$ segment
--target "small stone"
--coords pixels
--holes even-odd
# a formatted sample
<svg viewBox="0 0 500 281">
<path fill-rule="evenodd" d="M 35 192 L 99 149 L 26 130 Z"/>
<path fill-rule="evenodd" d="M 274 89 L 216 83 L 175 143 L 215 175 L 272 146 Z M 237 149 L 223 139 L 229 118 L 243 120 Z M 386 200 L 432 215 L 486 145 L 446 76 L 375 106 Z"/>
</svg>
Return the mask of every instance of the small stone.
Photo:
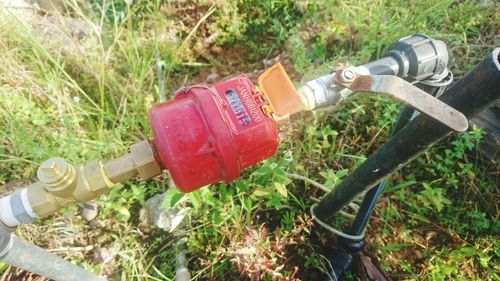
<svg viewBox="0 0 500 281">
<path fill-rule="evenodd" d="M 80 214 L 83 219 L 88 222 L 92 221 L 97 215 L 98 213 L 98 205 L 96 201 L 94 200 L 93 200 L 83 204 L 80 208 Z"/>
<path fill-rule="evenodd" d="M 189 271 L 186 267 L 179 268 L 176 272 L 174 279 L 174 281 L 187 281 L 191 280 L 191 275 Z"/>
<path fill-rule="evenodd" d="M 102 221 L 98 219 L 94 219 L 89 222 L 89 225 L 94 228 L 101 228 L 105 227 L 105 223 Z"/>
<path fill-rule="evenodd" d="M 165 193 L 161 194 L 158 194 L 147 200 L 141 210 L 140 216 L 145 219 L 147 224 L 152 225 L 156 227 L 169 232 L 173 232 L 179 229 L 183 225 L 187 223 L 189 217 L 189 213 L 190 209 L 188 208 L 175 207 L 169 208 L 164 207 Z"/>
<path fill-rule="evenodd" d="M 115 244 L 108 248 L 99 248 L 94 250 L 93 254 L 93 258 L 92 260 L 93 264 L 97 264 L 102 265 L 104 275 L 108 276 L 112 276 L 115 273 L 116 269 L 116 264 L 114 260 L 115 256 L 116 256 L 120 249 L 119 245 Z"/>
</svg>

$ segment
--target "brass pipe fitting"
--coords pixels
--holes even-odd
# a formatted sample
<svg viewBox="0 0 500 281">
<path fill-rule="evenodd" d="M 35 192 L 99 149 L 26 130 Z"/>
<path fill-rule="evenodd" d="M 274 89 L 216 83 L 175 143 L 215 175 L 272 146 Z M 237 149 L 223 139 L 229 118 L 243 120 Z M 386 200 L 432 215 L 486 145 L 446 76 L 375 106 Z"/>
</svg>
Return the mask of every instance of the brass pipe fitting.
<svg viewBox="0 0 500 281">
<path fill-rule="evenodd" d="M 109 191 L 113 184 L 133 177 L 138 175 L 143 179 L 148 179 L 160 174 L 162 171 L 159 164 L 155 159 L 153 149 L 148 141 L 142 141 L 131 146 L 130 153 L 121 157 L 107 161 L 103 163 L 95 160 L 82 165 L 73 165 L 68 163 L 62 158 L 58 157 L 49 159 L 41 164 L 37 172 L 39 181 L 32 184 L 27 187 L 28 199 L 31 206 L 36 215 L 40 217 L 45 217 L 57 211 L 62 208 L 81 202 L 86 202 L 96 198 Z"/>
<path fill-rule="evenodd" d="M 95 198 L 109 191 L 113 184 L 107 176 L 100 162 L 94 160 L 82 165 L 75 166 L 68 163 L 62 158 L 56 157 L 47 160 L 40 165 L 37 174 L 39 181 L 27 187 L 28 191 L 28 199 L 34 211 L 38 216 L 43 217 L 55 212 L 60 209 L 79 202 L 86 202 Z"/>
<path fill-rule="evenodd" d="M 161 174 L 162 170 L 155 158 L 153 148 L 149 142 L 150 141 L 141 141 L 130 146 L 130 153 L 121 157 L 107 161 L 103 165 L 106 174 L 113 183 L 116 183 L 133 177 L 139 175 L 141 179 L 146 180 Z"/>
<path fill-rule="evenodd" d="M 56 212 L 60 209 L 64 207 L 69 206 L 76 202 L 70 198 L 60 197 L 53 194 L 48 191 L 47 190 L 42 182 L 39 181 L 32 184 L 27 187 L 28 193 L 28 199 L 31 206 L 33 210 L 38 217 L 45 217 L 51 214 Z"/>
<path fill-rule="evenodd" d="M 43 162 L 39 167 L 37 171 L 37 176 L 40 182 L 42 182 L 47 190 L 57 196 L 66 197 L 70 197 L 77 184 L 77 172 L 76 168 L 72 165 L 68 164 L 63 158 L 59 157 L 54 157 L 56 158 L 51 158 Z"/>
</svg>

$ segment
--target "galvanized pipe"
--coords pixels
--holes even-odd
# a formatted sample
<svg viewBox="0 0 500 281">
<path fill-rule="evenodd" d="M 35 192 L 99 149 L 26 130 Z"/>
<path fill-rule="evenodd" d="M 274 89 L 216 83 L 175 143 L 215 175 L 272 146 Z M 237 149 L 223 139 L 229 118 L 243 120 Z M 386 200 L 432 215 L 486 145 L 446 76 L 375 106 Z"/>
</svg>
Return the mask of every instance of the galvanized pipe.
<svg viewBox="0 0 500 281">
<path fill-rule="evenodd" d="M 405 165 L 451 132 L 449 128 L 429 117 L 421 114 L 402 129 L 381 148 L 371 156 L 356 169 L 339 185 L 324 197 L 315 209 L 315 215 L 323 221 L 329 219 L 360 194 L 372 188 L 387 176 Z M 472 70 L 447 90 L 439 99 L 461 112 L 467 117 L 471 118 L 496 102 L 500 100 L 500 64 L 499 60 L 500 48 L 496 48 Z"/>
<path fill-rule="evenodd" d="M 0 251 L 3 255 L 0 257 L 0 261 L 21 269 L 49 278 L 56 281 L 105 281 L 106 279 L 89 272 L 80 267 L 69 262 L 35 245 L 29 243 L 15 236 L 3 227 L 0 227 L 2 229 L 0 240 L 7 243 L 1 243 L 4 248 Z"/>
</svg>

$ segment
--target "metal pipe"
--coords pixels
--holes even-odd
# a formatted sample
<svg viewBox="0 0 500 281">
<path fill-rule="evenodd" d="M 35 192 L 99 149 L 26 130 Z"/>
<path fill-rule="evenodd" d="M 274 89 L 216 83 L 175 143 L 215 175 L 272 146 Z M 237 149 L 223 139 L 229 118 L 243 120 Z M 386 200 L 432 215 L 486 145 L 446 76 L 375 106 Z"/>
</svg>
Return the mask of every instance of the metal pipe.
<svg viewBox="0 0 500 281">
<path fill-rule="evenodd" d="M 153 149 L 149 141 L 141 141 L 131 146 L 130 151 L 127 155 L 104 162 L 94 160 L 82 165 L 73 165 L 58 157 L 48 159 L 41 164 L 37 172 L 38 181 L 27 186 L 10 195 L 0 198 L 0 222 L 9 227 L 15 227 L 21 224 L 30 224 L 38 217 L 45 217 L 73 204 L 87 202 L 96 198 L 109 191 L 114 184 L 138 175 L 143 179 L 148 179 L 161 174 L 162 170 L 155 158 Z"/>
<path fill-rule="evenodd" d="M 315 209 L 316 216 L 322 220 L 326 220 L 334 216 L 340 209 L 359 195 L 373 187 L 390 174 L 403 166 L 450 133 L 449 128 L 427 116 L 421 114 L 402 129 L 381 148 L 371 156 L 338 186 L 331 192 L 324 197 Z M 439 99 L 461 112 L 469 118 L 474 116 L 500 99 L 500 67 L 499 58 L 500 48 L 496 48 L 482 61 L 473 69 L 446 91 Z"/>
<path fill-rule="evenodd" d="M 146 179 L 159 175 L 162 171 L 154 156 L 153 149 L 147 140 L 131 145 L 130 153 L 125 156 L 102 163 L 98 161 L 91 161 L 86 164 L 77 166 L 69 164 L 63 158 L 52 158 L 42 163 L 39 168 L 37 174 L 39 181 L 32 184 L 0 199 L 0 261 L 25 270 L 56 280 L 105 280 L 40 248 L 14 236 L 11 231 L 20 224 L 30 224 L 38 217 L 46 217 L 62 208 L 78 202 L 87 202 L 110 190 L 111 186 L 116 182 L 130 178 L 138 174 L 141 178 Z"/>
<path fill-rule="evenodd" d="M 392 75 L 397 76 L 400 71 L 400 67 L 397 60 L 391 56 L 387 56 L 365 64 L 360 67 L 362 67 L 366 68 L 369 74 L 376 75 Z"/>
<path fill-rule="evenodd" d="M 329 106 L 340 103 L 349 97 L 354 92 L 350 90 L 335 84 L 334 74 L 328 74 L 309 81 L 302 87 L 298 91 L 304 105 L 304 110 L 312 110 Z M 399 71 L 399 66 L 396 60 L 391 57 L 385 57 L 363 65 L 354 68 L 359 72 L 368 75 L 368 74 L 375 75 L 398 75 Z"/>
<path fill-rule="evenodd" d="M 105 281 L 106 279 L 89 272 L 80 267 L 69 262 L 35 245 L 29 243 L 15 236 L 7 229 L 0 225 L 0 239 L 2 248 L 1 251 L 0 261 L 21 269 L 49 278 L 56 281 Z"/>
</svg>

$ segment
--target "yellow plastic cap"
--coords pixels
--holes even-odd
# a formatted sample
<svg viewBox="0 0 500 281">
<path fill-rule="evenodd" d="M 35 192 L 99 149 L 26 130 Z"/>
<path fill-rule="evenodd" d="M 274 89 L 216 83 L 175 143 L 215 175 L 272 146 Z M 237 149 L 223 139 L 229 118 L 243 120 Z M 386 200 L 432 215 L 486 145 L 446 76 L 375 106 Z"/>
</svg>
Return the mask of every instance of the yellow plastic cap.
<svg viewBox="0 0 500 281">
<path fill-rule="evenodd" d="M 260 89 L 266 97 L 273 114 L 281 117 L 298 112 L 303 110 L 303 104 L 297 91 L 293 85 L 289 77 L 280 63 L 277 63 L 260 75 L 258 79 L 258 84 Z"/>
</svg>

